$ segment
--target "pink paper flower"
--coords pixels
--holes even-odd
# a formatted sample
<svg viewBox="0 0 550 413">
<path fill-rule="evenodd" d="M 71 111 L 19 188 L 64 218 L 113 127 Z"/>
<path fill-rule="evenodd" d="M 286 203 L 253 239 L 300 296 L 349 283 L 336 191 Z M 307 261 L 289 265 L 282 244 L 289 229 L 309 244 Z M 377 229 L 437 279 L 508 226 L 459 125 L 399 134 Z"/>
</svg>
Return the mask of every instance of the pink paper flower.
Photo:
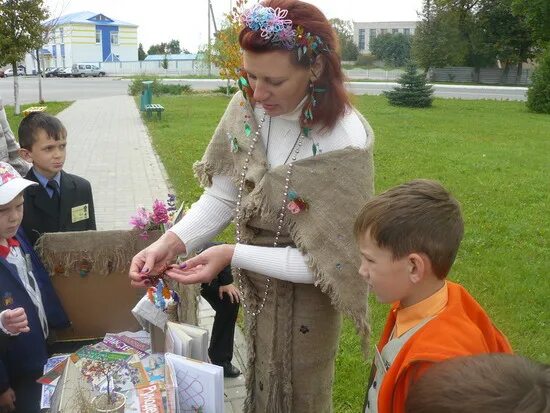
<svg viewBox="0 0 550 413">
<path fill-rule="evenodd" d="M 153 215 L 152 219 L 155 224 L 164 224 L 168 222 L 169 222 L 169 217 L 167 208 L 163 201 L 156 199 L 153 204 Z"/>
</svg>

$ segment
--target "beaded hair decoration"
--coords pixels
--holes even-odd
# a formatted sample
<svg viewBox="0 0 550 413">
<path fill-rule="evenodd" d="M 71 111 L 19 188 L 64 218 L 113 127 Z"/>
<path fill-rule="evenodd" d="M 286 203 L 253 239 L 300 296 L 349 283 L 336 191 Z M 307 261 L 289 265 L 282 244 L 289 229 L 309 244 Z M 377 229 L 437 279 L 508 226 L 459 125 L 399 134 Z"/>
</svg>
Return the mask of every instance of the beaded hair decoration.
<svg viewBox="0 0 550 413">
<path fill-rule="evenodd" d="M 304 34 L 304 29 L 301 25 L 293 26 L 293 21 L 287 18 L 288 10 L 279 8 L 266 7 L 258 3 L 246 10 L 241 14 L 241 23 L 246 27 L 253 31 L 260 31 L 261 37 L 269 41 L 273 44 L 287 50 L 297 50 L 298 58 L 301 61 L 303 57 L 309 58 L 311 65 L 319 53 L 329 51 L 325 44 L 319 36 L 308 32 Z"/>
</svg>

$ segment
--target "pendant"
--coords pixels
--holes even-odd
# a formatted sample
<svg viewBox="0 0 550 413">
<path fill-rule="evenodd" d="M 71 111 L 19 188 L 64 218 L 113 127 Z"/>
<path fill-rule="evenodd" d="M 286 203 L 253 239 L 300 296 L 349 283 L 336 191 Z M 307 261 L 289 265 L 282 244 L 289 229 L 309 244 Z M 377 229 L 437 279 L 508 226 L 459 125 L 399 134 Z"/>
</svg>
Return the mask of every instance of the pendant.
<svg viewBox="0 0 550 413">
<path fill-rule="evenodd" d="M 227 133 L 227 137 L 229 141 L 230 145 L 230 149 L 232 153 L 235 153 L 239 151 L 239 147 L 238 143 L 237 138 L 233 136 L 228 132 Z"/>
</svg>

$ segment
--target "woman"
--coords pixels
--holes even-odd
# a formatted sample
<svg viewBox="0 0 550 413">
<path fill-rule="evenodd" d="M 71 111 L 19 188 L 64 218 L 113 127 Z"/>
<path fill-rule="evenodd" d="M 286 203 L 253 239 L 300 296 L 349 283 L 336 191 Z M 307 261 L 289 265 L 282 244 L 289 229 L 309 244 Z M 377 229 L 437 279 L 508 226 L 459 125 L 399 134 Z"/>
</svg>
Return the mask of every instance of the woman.
<svg viewBox="0 0 550 413">
<path fill-rule="evenodd" d="M 332 412 L 332 384 L 342 312 L 352 317 L 366 344 L 368 332 L 366 313 L 367 288 L 357 274 L 359 258 L 352 236 L 353 221 L 360 208 L 373 191 L 372 130 L 362 116 L 351 107 L 345 91 L 336 36 L 325 16 L 314 5 L 294 0 L 266 0 L 243 13 L 239 40 L 243 53 L 243 68 L 239 83 L 242 90 L 232 99 L 201 161 L 195 165 L 195 171 L 205 191 L 180 223 L 156 242 L 133 258 L 130 274 L 133 285 L 143 286 L 154 272 L 178 254 L 190 253 L 221 231 L 233 218 L 236 226 L 236 244 L 215 246 L 167 272 L 171 278 L 186 284 L 212 280 L 228 263 L 234 267 L 235 280 L 240 285 L 249 346 L 246 411 L 251 412 Z"/>
</svg>

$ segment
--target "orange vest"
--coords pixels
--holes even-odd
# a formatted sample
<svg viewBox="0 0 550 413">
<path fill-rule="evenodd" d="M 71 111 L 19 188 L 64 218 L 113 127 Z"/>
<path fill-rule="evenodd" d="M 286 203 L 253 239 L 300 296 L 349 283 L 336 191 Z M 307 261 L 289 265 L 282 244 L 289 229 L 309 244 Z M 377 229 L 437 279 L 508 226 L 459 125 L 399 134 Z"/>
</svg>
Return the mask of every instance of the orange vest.
<svg viewBox="0 0 550 413">
<path fill-rule="evenodd" d="M 445 308 L 433 319 L 424 326 L 406 342 L 385 375 L 378 394 L 378 413 L 404 413 L 405 403 L 410 385 L 432 364 L 452 357 L 493 352 L 513 353 L 511 347 L 507 339 L 493 324 L 489 317 L 483 309 L 467 291 L 460 285 L 447 281 L 448 289 L 448 302 Z M 392 307 L 378 345 L 380 352 L 389 340 L 395 324 L 398 305 Z"/>
</svg>

